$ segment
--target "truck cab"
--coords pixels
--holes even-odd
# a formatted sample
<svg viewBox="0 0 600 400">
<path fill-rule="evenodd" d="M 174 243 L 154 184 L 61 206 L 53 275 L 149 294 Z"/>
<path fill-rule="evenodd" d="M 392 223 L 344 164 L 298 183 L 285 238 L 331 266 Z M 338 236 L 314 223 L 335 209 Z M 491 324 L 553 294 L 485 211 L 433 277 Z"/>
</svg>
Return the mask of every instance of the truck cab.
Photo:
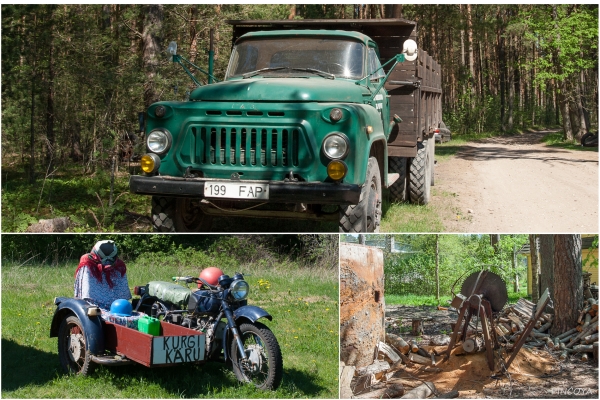
<svg viewBox="0 0 600 400">
<path fill-rule="evenodd" d="M 414 47 L 386 60 L 387 72 L 382 65 L 379 44 L 366 34 L 349 26 L 349 21 L 323 29 L 319 21 L 296 25 L 294 21 L 228 21 L 234 26 L 234 42 L 224 81 L 195 88 L 186 102 L 165 101 L 153 104 L 147 111 L 146 136 L 148 152 L 142 159 L 143 175 L 130 177 L 131 192 L 152 196 L 152 217 L 157 231 L 209 231 L 212 217 L 236 215 L 279 218 L 336 219 L 341 232 L 378 232 L 381 216 L 382 190 L 401 180 L 404 193 L 395 199 L 407 198 L 409 157 L 400 156 L 404 163 L 404 175 L 397 159 L 388 165 L 390 142 L 398 139 L 402 116 L 392 114 L 390 89 L 413 94 L 421 88 L 414 80 L 391 81 L 390 76 L 417 52 Z M 415 150 L 434 133 L 423 135 L 411 145 Z M 433 145 L 432 139 L 424 153 L 427 157 Z M 416 151 L 404 153 L 417 157 Z"/>
</svg>

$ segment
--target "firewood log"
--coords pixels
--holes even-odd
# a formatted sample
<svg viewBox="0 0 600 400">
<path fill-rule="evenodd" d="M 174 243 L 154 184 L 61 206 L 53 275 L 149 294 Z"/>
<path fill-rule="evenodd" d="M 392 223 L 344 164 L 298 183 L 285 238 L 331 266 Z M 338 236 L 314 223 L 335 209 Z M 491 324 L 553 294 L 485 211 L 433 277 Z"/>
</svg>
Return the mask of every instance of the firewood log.
<svg viewBox="0 0 600 400">
<path fill-rule="evenodd" d="M 540 326 L 542 327 L 538 328 L 538 332 L 542 333 L 546 331 L 551 327 L 552 323 L 551 321 L 549 322 L 547 322 L 544 324 Z"/>
<path fill-rule="evenodd" d="M 574 345 L 582 338 L 589 335 L 598 329 L 598 323 L 597 321 L 594 323 L 589 325 L 586 329 L 582 331 L 569 342 L 566 346 L 568 348 L 573 346 Z"/>
<path fill-rule="evenodd" d="M 576 332 L 576 328 L 574 328 L 557 336 L 555 338 L 562 339 Z"/>
<path fill-rule="evenodd" d="M 409 343 L 411 350 L 413 353 L 417 353 L 419 349 L 419 347 L 415 341 L 411 340 Z"/>
<path fill-rule="evenodd" d="M 574 346 L 572 350 L 574 352 L 592 352 L 593 350 L 593 345 L 576 345 L 578 346 Z"/>
<path fill-rule="evenodd" d="M 434 394 L 436 390 L 434 384 L 431 382 L 426 382 L 421 385 L 413 389 L 408 392 L 400 398 L 413 399 L 425 399 Z"/>
<path fill-rule="evenodd" d="M 583 338 L 586 344 L 594 343 L 592 342 L 598 341 L 599 335 L 598 333 L 594 333 L 596 334 L 589 335 Z"/>
<path fill-rule="evenodd" d="M 401 354 L 406 354 L 410 351 L 410 347 L 406 341 L 399 336 L 393 334 L 387 333 L 385 339 L 386 343 L 397 349 Z"/>
<path fill-rule="evenodd" d="M 359 399 L 380 399 L 378 398 L 389 399 L 398 398 L 404 394 L 405 392 L 403 385 L 396 383 L 387 387 L 375 390 L 358 395 L 355 395 L 354 398 Z"/>
<path fill-rule="evenodd" d="M 408 356 L 409 359 L 413 362 L 419 364 L 430 366 L 431 364 L 431 360 L 432 359 L 421 356 L 416 353 L 410 353 Z"/>
</svg>

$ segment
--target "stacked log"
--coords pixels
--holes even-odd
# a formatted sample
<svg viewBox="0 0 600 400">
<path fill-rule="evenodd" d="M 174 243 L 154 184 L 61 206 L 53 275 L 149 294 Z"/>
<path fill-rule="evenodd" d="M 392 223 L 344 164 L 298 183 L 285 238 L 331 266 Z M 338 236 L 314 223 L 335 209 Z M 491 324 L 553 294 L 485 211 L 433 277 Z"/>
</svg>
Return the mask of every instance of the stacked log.
<svg viewBox="0 0 600 400">
<path fill-rule="evenodd" d="M 589 353 L 594 353 L 594 358 L 597 358 L 598 326 L 598 301 L 590 297 L 584 303 L 583 309 L 579 313 L 577 326 L 559 335 L 552 337 L 550 330 L 552 323 L 552 315 L 546 313 L 542 314 L 528 338 L 525 347 L 541 347 L 546 346 L 552 350 L 560 351 L 559 359 L 566 360 L 569 354 L 580 353 L 583 361 L 587 361 L 590 357 Z M 508 349 L 517 340 L 534 313 L 535 304 L 525 299 L 520 299 L 517 303 L 504 309 L 499 315 L 495 322 L 495 328 L 497 336 L 509 342 Z"/>
</svg>

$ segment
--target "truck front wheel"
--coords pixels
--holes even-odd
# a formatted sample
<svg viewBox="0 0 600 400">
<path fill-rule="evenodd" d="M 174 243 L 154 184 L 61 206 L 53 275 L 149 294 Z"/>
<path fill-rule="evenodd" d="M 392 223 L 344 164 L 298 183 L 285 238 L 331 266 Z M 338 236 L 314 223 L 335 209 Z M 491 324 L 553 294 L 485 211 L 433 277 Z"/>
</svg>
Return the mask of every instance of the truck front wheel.
<svg viewBox="0 0 600 400">
<path fill-rule="evenodd" d="M 354 205 L 340 206 L 339 231 L 347 233 L 360 232 L 379 232 L 382 210 L 382 200 L 381 178 L 378 163 L 376 158 L 372 157 L 368 159 L 368 164 L 365 183 L 362 188 L 358 205 Z"/>
<path fill-rule="evenodd" d="M 430 201 L 431 191 L 431 176 L 432 170 L 430 164 L 432 161 L 428 144 L 428 140 L 424 140 L 417 143 L 417 154 L 415 158 L 413 158 L 410 164 L 409 183 L 409 193 L 411 203 L 425 205 Z"/>
<path fill-rule="evenodd" d="M 152 220 L 155 231 L 162 232 L 174 232 L 175 230 L 174 222 L 175 208 L 175 198 L 167 197 L 162 197 L 152 196 Z"/>
<path fill-rule="evenodd" d="M 212 223 L 212 217 L 204 213 L 199 205 L 200 200 L 184 198 L 152 197 L 152 219 L 155 230 L 161 232 L 200 232 L 210 230 Z"/>
</svg>

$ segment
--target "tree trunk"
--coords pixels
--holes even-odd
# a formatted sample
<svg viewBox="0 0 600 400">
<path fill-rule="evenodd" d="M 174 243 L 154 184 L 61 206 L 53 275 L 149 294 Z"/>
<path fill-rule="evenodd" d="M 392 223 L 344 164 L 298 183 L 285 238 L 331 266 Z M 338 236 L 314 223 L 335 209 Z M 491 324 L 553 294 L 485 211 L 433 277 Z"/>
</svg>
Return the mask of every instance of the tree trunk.
<svg viewBox="0 0 600 400">
<path fill-rule="evenodd" d="M 550 294 L 553 294 L 554 284 L 554 243 L 552 235 L 543 234 L 539 236 L 540 272 L 540 291 L 542 294 L 547 287 Z"/>
<path fill-rule="evenodd" d="M 529 237 L 530 247 L 531 261 L 532 275 L 531 282 L 532 290 L 531 294 L 533 303 L 537 303 L 539 299 L 539 274 L 540 268 L 539 245 L 539 240 L 536 234 L 530 234 Z"/>
<path fill-rule="evenodd" d="M 403 8 L 402 4 L 394 4 L 392 7 L 392 18 L 402 18 L 402 8 Z"/>
<path fill-rule="evenodd" d="M 440 303 L 440 292 L 439 271 L 439 234 L 436 234 L 436 244 L 435 253 L 436 261 L 435 268 L 436 290 L 436 296 L 437 304 L 439 307 Z"/>
<path fill-rule="evenodd" d="M 30 119 L 30 144 L 29 177 L 29 183 L 35 183 L 35 143 L 36 145 L 35 136 L 35 89 L 37 85 L 36 79 L 37 75 L 36 69 L 37 55 L 36 51 L 37 49 L 37 40 L 33 40 L 33 50 L 32 52 L 33 56 L 31 72 L 31 95 L 30 110 L 31 114 Z M 37 15 L 33 15 L 33 22 L 34 30 L 37 26 Z"/>
<path fill-rule="evenodd" d="M 583 298 L 582 265 L 581 254 L 582 246 L 581 235 L 554 235 L 554 263 L 555 267 L 554 280 L 554 293 L 553 297 L 554 303 L 555 315 L 550 333 L 553 335 L 557 335 L 568 330 L 577 325 L 578 313 L 582 306 Z"/>
<path fill-rule="evenodd" d="M 494 253 L 497 254 L 498 254 L 500 249 L 499 248 L 500 235 L 498 234 L 490 234 L 490 243 L 491 245 L 494 249 Z"/>
<path fill-rule="evenodd" d="M 51 6 L 49 11 L 50 17 L 48 39 L 49 44 L 48 49 L 47 94 L 46 121 L 46 158 L 47 170 L 51 171 L 54 158 L 55 148 L 55 131 L 54 127 L 55 123 L 54 101 L 55 57 L 55 51 L 53 37 L 54 28 L 53 19 L 53 10 L 55 6 Z"/>
<path fill-rule="evenodd" d="M 190 43 L 189 58 L 192 63 L 196 63 L 196 60 L 198 52 L 198 34 L 197 29 L 198 9 L 198 5 L 194 4 L 189 7 L 189 29 Z"/>
<path fill-rule="evenodd" d="M 514 292 L 517 293 L 520 291 L 519 279 L 519 275 L 517 269 L 517 254 L 516 245 L 513 245 L 512 270 L 513 268 L 514 278 Z"/>
<path fill-rule="evenodd" d="M 161 51 L 163 12 L 163 5 L 157 4 L 152 4 L 143 6 L 143 12 L 145 16 L 144 23 L 144 27 L 142 35 L 143 53 L 143 67 L 146 77 L 146 81 L 144 85 L 144 107 L 147 108 L 152 104 L 159 100 L 158 93 L 155 80 L 159 63 L 159 59 Z"/>
</svg>

